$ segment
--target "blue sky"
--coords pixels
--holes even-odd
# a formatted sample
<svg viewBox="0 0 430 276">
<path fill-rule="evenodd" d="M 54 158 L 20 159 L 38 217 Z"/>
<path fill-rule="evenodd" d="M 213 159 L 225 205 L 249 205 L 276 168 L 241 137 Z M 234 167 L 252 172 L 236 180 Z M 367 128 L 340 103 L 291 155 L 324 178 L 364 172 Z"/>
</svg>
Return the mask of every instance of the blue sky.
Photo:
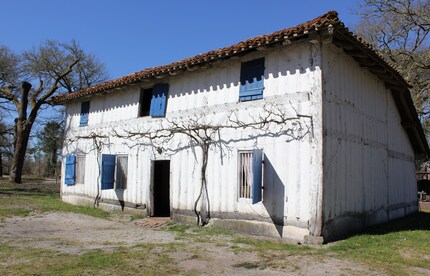
<svg viewBox="0 0 430 276">
<path fill-rule="evenodd" d="M 281 1 L 269 0 L 261 1 L 251 0 L 247 1 L 221 0 L 216 1 L 194 0 L 171 1 L 163 0 L 152 1 L 144 0 L 72 0 L 0 0 L 2 12 L 0 34 L 0 43 L 17 52 L 29 49 L 47 39 L 63 41 L 77 40 L 85 51 L 95 54 L 106 66 L 112 78 L 118 77 L 151 67 L 165 64 L 211 50 L 230 45 L 242 40 L 296 25 L 332 10 L 338 11 L 341 19 L 348 27 L 353 28 L 359 19 L 353 14 L 359 5 L 357 0 L 302 0 L 298 1 L 288 0 Z"/>
</svg>

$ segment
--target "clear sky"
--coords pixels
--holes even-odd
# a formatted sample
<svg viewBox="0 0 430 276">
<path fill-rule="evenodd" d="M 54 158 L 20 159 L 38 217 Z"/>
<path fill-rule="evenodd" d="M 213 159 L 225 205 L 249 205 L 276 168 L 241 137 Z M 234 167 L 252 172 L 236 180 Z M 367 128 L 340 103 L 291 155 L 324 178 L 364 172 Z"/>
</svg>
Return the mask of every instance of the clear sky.
<svg viewBox="0 0 430 276">
<path fill-rule="evenodd" d="M 17 52 L 30 49 L 48 38 L 65 42 L 73 39 L 77 40 L 85 51 L 95 54 L 106 66 L 112 78 L 118 77 L 155 66 L 162 65 L 208 51 L 233 44 L 242 40 L 296 25 L 319 16 L 330 10 L 337 10 L 341 19 L 348 27 L 353 28 L 359 19 L 353 14 L 359 5 L 357 0 L 250 0 L 246 1 L 224 0 L 211 1 L 199 0 L 115 0 L 0 0 L 1 14 L 0 43 Z"/>
</svg>

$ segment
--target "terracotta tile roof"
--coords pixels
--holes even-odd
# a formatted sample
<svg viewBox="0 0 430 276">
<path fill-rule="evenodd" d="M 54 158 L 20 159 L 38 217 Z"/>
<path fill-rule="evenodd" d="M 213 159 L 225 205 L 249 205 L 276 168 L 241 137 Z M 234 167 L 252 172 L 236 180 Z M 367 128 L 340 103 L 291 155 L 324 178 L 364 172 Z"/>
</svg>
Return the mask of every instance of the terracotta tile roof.
<svg viewBox="0 0 430 276">
<path fill-rule="evenodd" d="M 171 75 L 175 75 L 188 70 L 192 71 L 201 66 L 228 59 L 234 56 L 240 56 L 266 46 L 279 45 L 283 43 L 289 44 L 295 41 L 307 38 L 313 33 L 318 33 L 322 36 L 328 34 L 328 40 L 342 49 L 362 66 L 374 74 L 387 84 L 387 87 L 391 88 L 393 97 L 401 115 L 402 124 L 405 128 L 416 154 L 422 154 L 430 156 L 430 149 L 427 142 L 409 91 L 409 85 L 392 64 L 387 63 L 368 43 L 348 30 L 338 17 L 338 13 L 333 10 L 321 16 L 294 27 L 284 29 L 270 34 L 259 36 L 245 40 L 233 45 L 201 54 L 162 66 L 150 68 L 87 88 L 82 90 L 55 97 L 52 101 L 53 104 L 61 104 L 84 97 L 100 93 L 104 93 L 113 89 L 140 82 L 146 79 L 156 79 Z"/>
<path fill-rule="evenodd" d="M 201 54 L 175 62 L 167 65 L 144 69 L 144 70 L 109 81 L 78 91 L 56 97 L 53 101 L 56 104 L 61 104 L 70 100 L 105 91 L 118 87 L 138 82 L 144 79 L 166 74 L 174 74 L 199 65 L 212 62 L 216 60 L 229 58 L 265 45 L 281 42 L 287 39 L 296 39 L 311 32 L 320 30 L 330 25 L 335 25 L 339 23 L 338 13 L 333 10 L 323 15 L 314 19 L 296 26 L 278 31 L 271 34 L 259 36 L 245 40 L 233 45 Z"/>
</svg>

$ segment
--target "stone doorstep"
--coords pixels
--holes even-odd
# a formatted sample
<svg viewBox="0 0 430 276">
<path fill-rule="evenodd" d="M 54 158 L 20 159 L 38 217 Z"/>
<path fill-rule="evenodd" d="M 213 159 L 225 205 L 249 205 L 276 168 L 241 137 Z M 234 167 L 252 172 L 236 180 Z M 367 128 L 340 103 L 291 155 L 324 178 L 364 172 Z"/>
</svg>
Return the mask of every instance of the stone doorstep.
<svg viewBox="0 0 430 276">
<path fill-rule="evenodd" d="M 147 228 L 151 228 L 153 229 L 158 228 L 165 225 L 172 220 L 171 219 L 170 217 L 145 217 L 147 218 L 140 219 L 134 222 L 135 225 Z"/>
</svg>

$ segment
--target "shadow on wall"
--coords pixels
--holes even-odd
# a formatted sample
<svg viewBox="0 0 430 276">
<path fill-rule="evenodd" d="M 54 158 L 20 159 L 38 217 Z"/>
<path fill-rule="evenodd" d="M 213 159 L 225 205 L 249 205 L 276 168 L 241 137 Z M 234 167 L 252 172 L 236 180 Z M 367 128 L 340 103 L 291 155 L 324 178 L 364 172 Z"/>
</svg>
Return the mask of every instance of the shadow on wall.
<svg viewBox="0 0 430 276">
<path fill-rule="evenodd" d="M 264 182 L 263 203 L 281 238 L 284 224 L 284 217 L 285 195 L 285 186 L 284 184 L 278 175 L 275 169 L 267 156 L 265 154 L 264 159 Z"/>
<path fill-rule="evenodd" d="M 117 197 L 119 205 L 120 205 L 122 211 L 124 211 L 125 204 L 124 199 L 124 190 L 122 189 L 115 189 L 115 193 Z"/>
<path fill-rule="evenodd" d="M 124 211 L 125 204 L 124 199 L 124 191 L 125 187 L 120 187 L 115 187 L 115 193 L 117 197 L 120 207 L 121 205 L 121 210 Z M 124 186 L 127 180 L 126 175 L 126 173 L 121 165 L 118 165 L 116 166 L 117 172 L 116 171 L 117 178 L 121 178 L 120 181 Z M 118 185 L 118 184 L 117 180 L 115 183 L 116 186 Z"/>
</svg>

